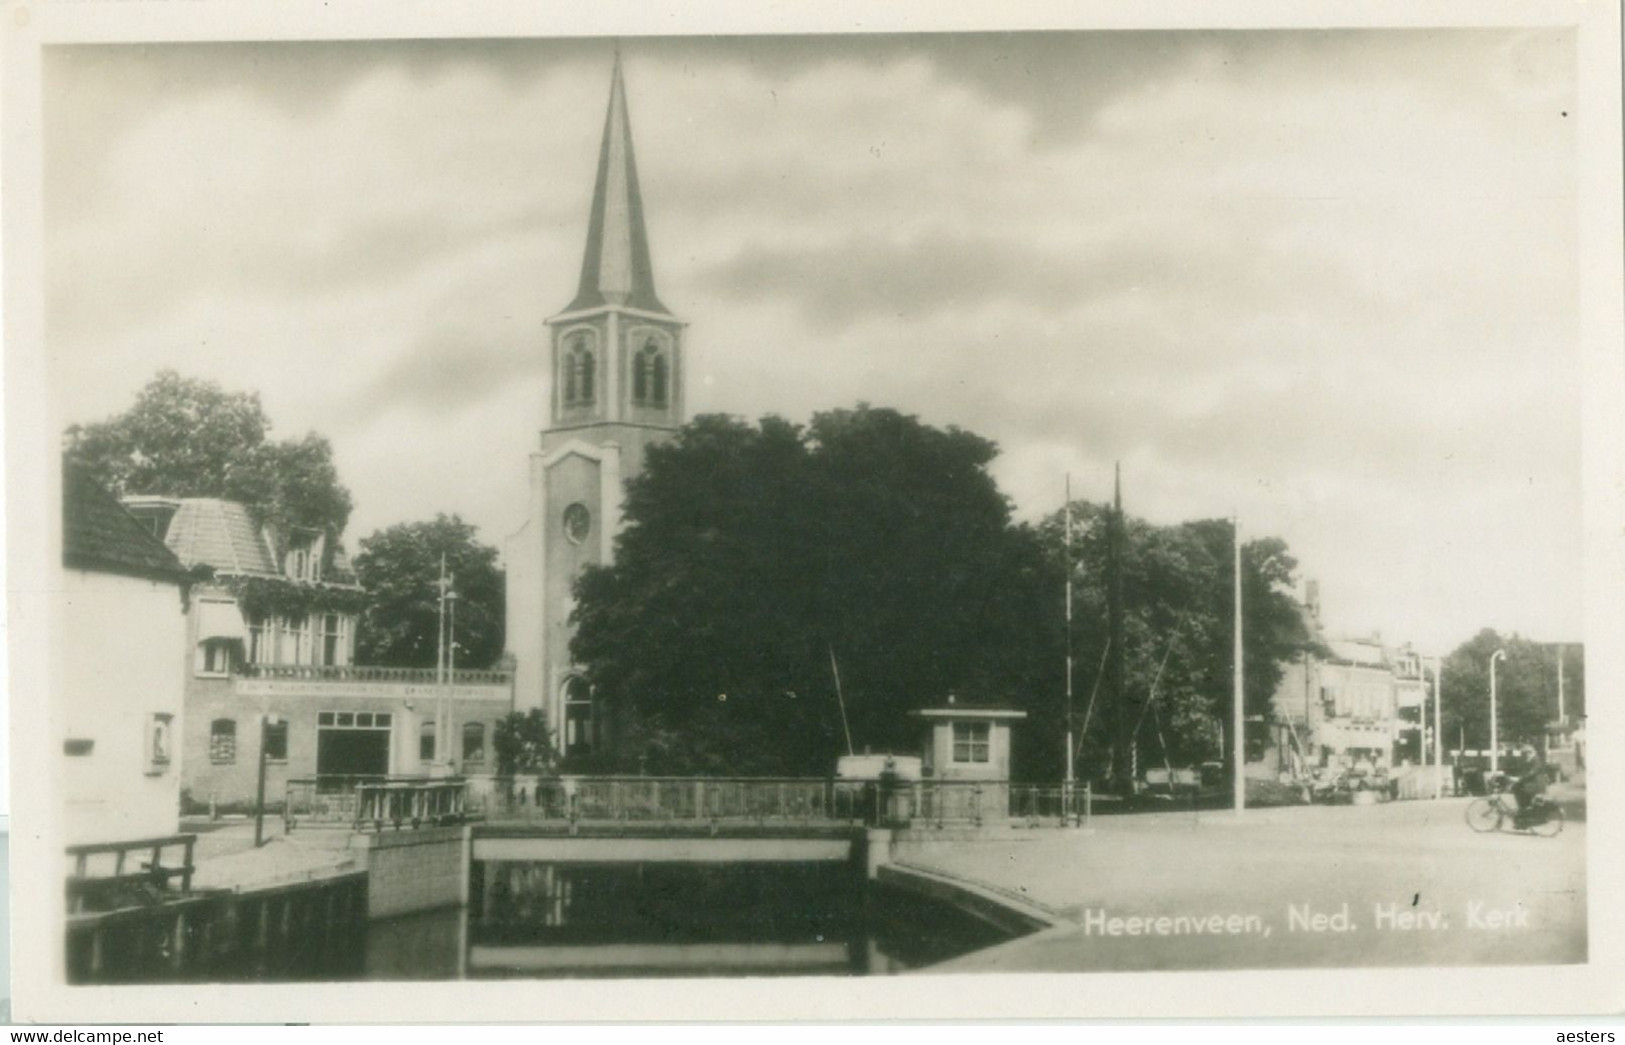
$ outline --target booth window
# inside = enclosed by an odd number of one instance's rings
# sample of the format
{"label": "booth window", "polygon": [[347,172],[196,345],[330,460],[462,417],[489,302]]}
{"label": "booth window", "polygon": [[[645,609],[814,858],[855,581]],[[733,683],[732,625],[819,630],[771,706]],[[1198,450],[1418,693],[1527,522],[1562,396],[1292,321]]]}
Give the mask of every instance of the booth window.
{"label": "booth window", "polygon": [[957,763],[986,763],[990,761],[990,724],[985,722],[954,722],[953,727],[953,761]]}

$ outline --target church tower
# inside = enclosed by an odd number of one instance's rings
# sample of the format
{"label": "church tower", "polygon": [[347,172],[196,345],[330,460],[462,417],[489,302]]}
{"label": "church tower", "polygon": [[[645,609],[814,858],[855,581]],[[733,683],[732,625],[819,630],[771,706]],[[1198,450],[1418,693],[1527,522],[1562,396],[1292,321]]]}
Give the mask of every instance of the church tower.
{"label": "church tower", "polygon": [[528,520],[509,541],[507,560],[507,645],[514,662],[516,708],[542,707],[564,754],[588,754],[601,739],[603,725],[586,682],[578,676],[569,654],[574,581],[586,565],[611,563],[614,539],[620,527],[623,484],[641,471],[648,446],[671,438],[684,419],[683,325],[661,302],[655,291],[619,54],[615,58],[579,286],[568,307],[548,321],[551,376],[546,426],[530,459]]}

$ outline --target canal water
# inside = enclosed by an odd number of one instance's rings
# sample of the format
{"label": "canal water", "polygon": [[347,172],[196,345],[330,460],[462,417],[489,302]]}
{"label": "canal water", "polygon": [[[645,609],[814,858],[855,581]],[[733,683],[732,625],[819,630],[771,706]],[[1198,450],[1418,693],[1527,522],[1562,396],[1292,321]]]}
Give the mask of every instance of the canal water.
{"label": "canal water", "polygon": [[473,864],[469,906],[372,921],[367,928],[363,976],[381,980],[812,975],[885,975],[923,967],[1002,941],[1004,933],[950,906],[868,882],[847,864],[559,864],[523,861],[486,861]]}

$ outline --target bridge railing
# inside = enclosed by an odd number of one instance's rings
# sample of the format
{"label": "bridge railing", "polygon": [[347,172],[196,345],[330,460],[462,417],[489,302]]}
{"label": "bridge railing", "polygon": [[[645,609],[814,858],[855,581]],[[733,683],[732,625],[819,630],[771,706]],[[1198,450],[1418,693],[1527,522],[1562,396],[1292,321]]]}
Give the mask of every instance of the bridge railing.
{"label": "bridge railing", "polygon": [[544,821],[661,821],[838,822],[882,824],[957,825],[1013,820],[1078,824],[1090,818],[1092,802],[1088,787],[1013,785],[1006,781],[899,781],[884,787],[879,782],[822,778],[537,777],[501,778],[476,776],[468,779],[467,812],[487,818]]}
{"label": "bridge railing", "polygon": [[371,829],[412,827],[460,821],[468,816],[467,781],[459,777],[434,778],[394,776],[319,776],[289,779],[285,789],[284,822],[289,831],[300,825],[342,826],[361,831]]}
{"label": "bridge railing", "polygon": [[858,796],[823,778],[681,778],[659,777],[576,777],[559,779],[519,778],[512,779],[474,778],[469,789],[469,810],[488,817],[536,820],[679,821],[860,821],[866,812]]}

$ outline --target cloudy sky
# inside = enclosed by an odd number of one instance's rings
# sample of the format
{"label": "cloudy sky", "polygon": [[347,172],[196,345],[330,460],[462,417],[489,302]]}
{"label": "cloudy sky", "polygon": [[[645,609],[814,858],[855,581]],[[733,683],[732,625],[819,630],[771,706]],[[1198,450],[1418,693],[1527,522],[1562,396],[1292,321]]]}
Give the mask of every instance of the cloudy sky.
{"label": "cloudy sky", "polygon": [[[866,400],[986,434],[1003,447],[996,475],[1024,519],[1057,508],[1068,471],[1077,496],[1104,498],[1121,459],[1128,510],[1161,521],[1239,513],[1246,531],[1284,536],[1321,590],[1331,627],[1447,650],[1486,624],[1553,641],[1580,636],[1580,440],[1572,36],[1556,31],[998,34],[968,36],[628,39],[622,47],[658,289],[690,327],[690,411],[791,417]],[[523,519],[526,466],[546,402],[545,323],[575,290],[610,68],[610,43],[596,40],[81,47],[54,51],[46,62],[47,331],[58,422],[93,421],[121,410],[160,366],[261,393],[280,434],[326,433],[358,502],[348,543],[393,522],[458,511],[498,545]]]}

